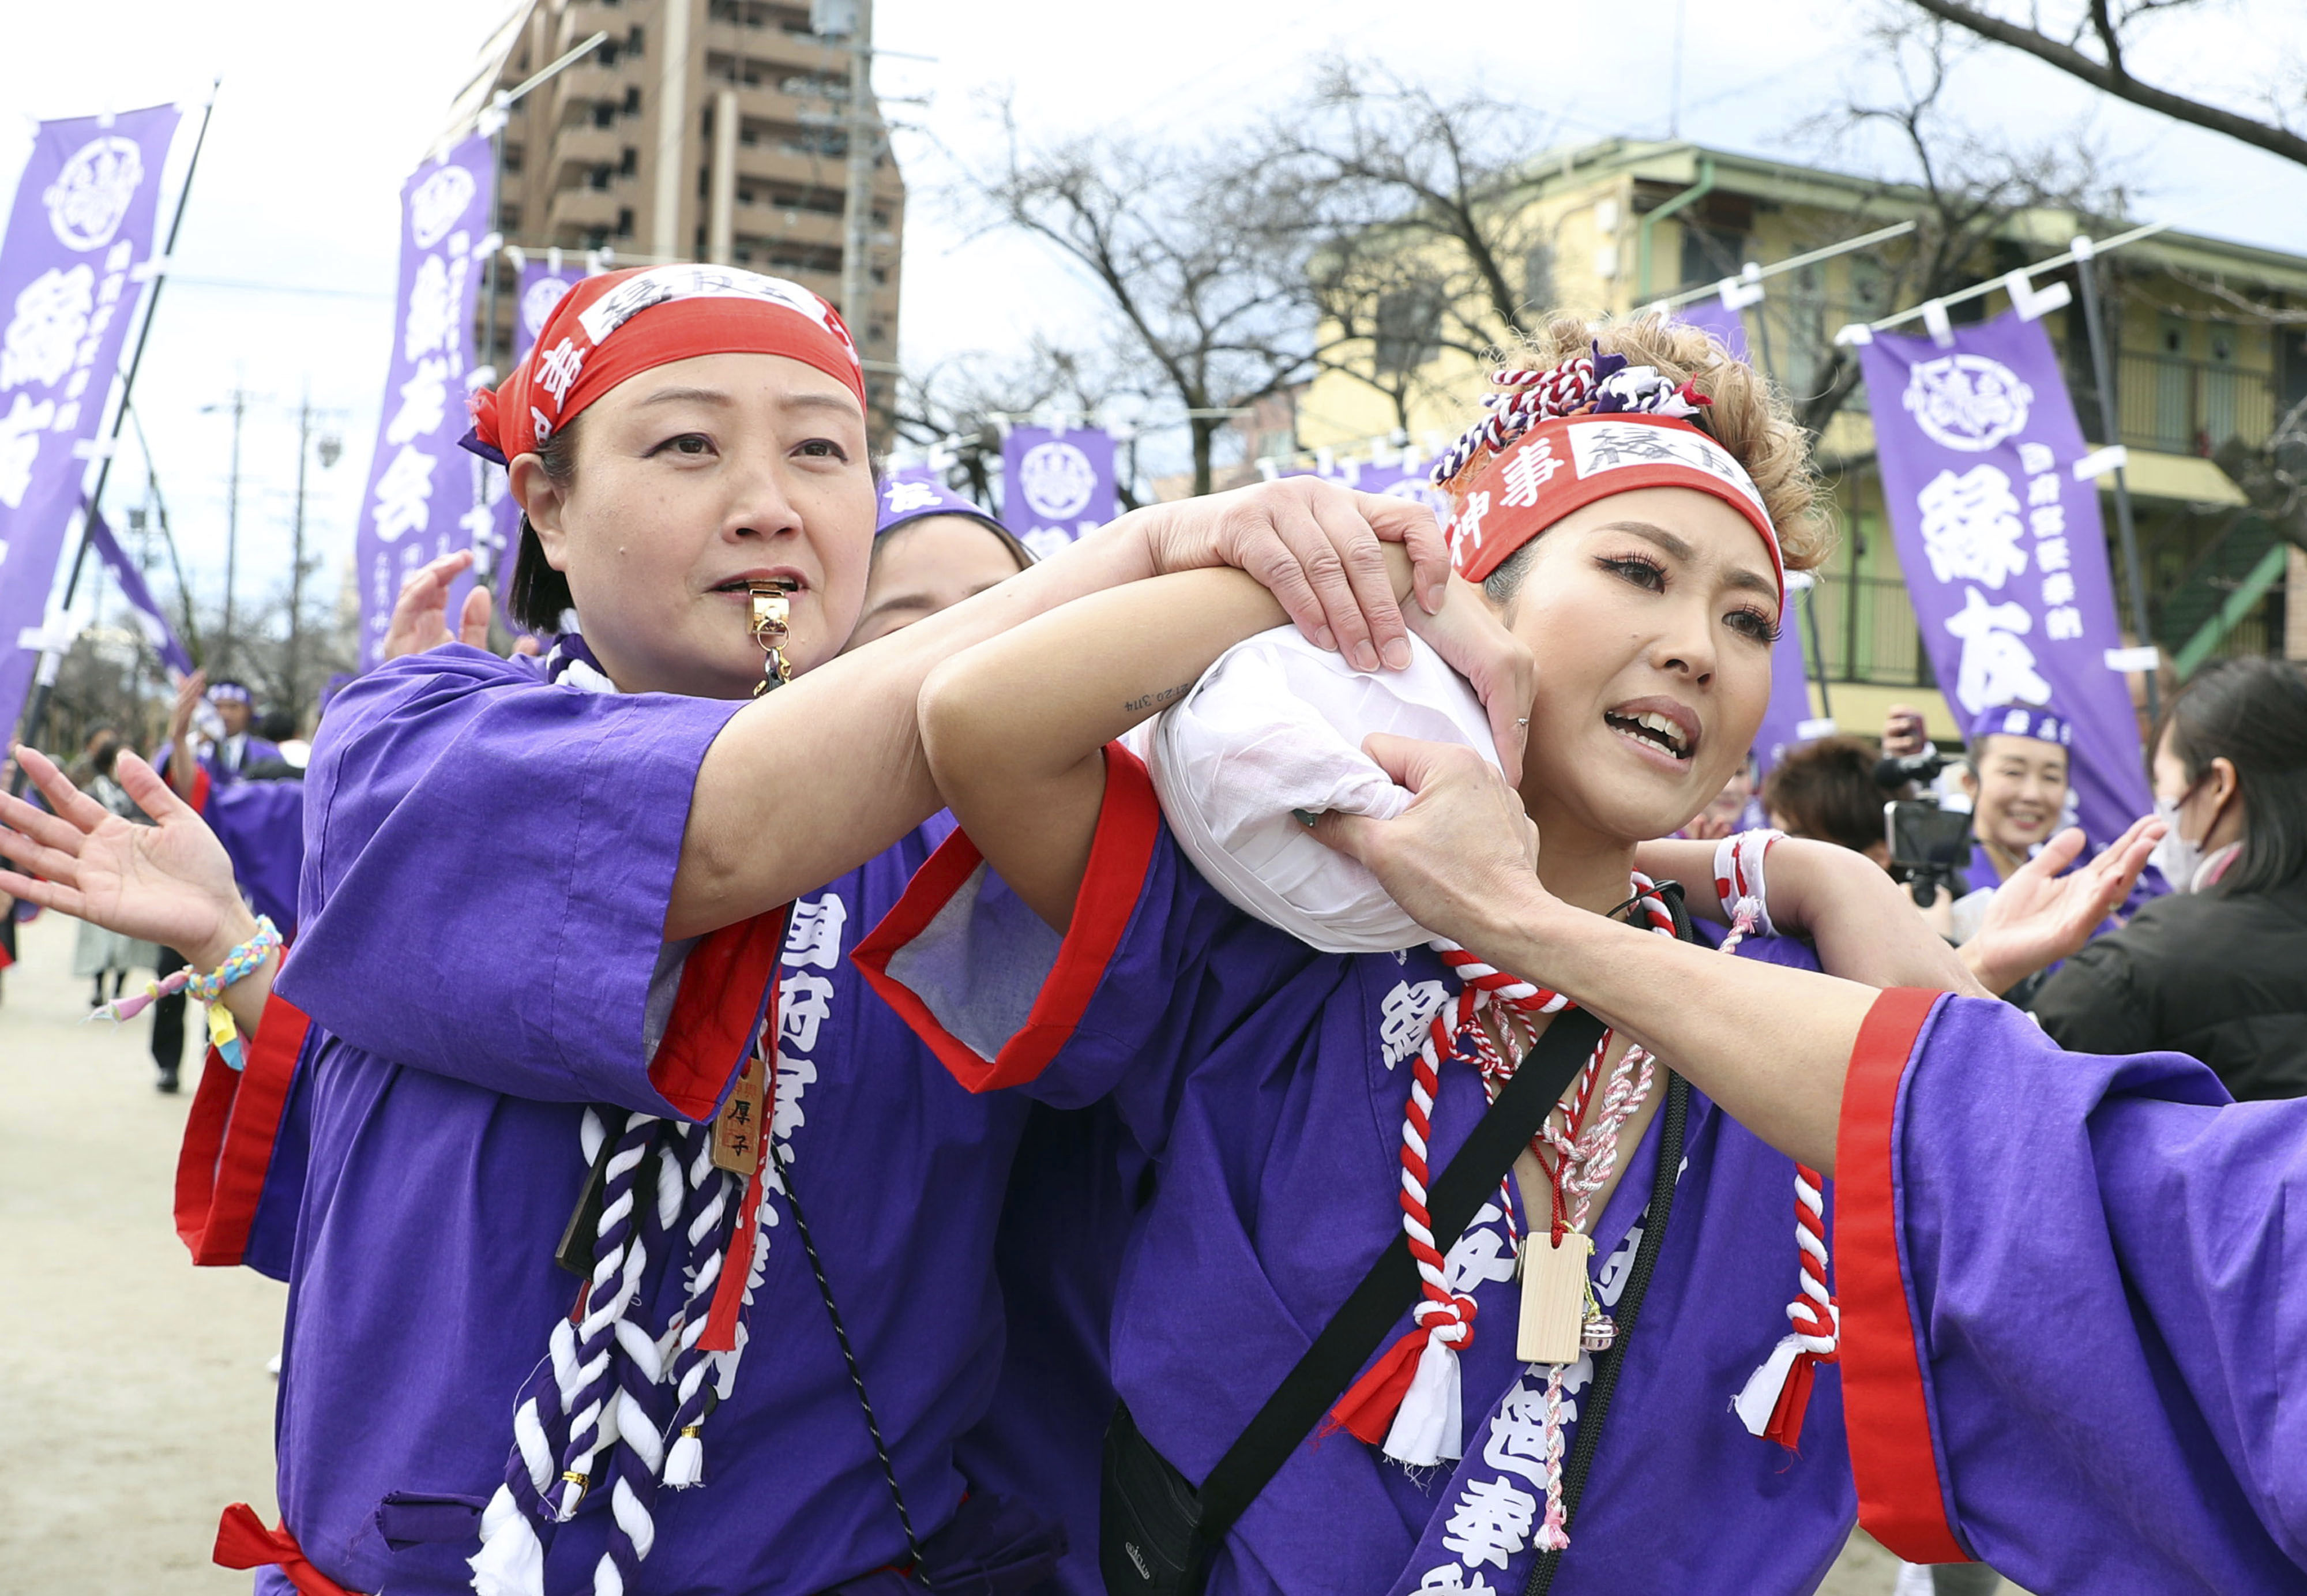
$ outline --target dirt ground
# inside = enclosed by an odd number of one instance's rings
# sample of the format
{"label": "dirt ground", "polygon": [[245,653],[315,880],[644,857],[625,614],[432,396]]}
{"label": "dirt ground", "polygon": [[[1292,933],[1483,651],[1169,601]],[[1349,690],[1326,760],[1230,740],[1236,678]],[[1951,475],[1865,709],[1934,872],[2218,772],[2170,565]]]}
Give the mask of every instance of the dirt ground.
{"label": "dirt ground", "polygon": [[173,1171],[196,1062],[188,1067],[184,1095],[156,1094],[147,1022],[85,1024],[87,986],[69,975],[75,922],[49,913],[20,931],[21,962],[0,980],[0,1262],[8,1281],[0,1337],[0,1587],[9,1596],[133,1596],[247,1591],[250,1575],[215,1568],[209,1557],[222,1506],[246,1499],[271,1522],[273,1381],[266,1364],[277,1351],[285,1289],[243,1269],[193,1269],[170,1223]]}
{"label": "dirt ground", "polygon": [[[145,1019],[117,1026],[86,1023],[87,986],[69,976],[74,923],[52,913],[21,929],[21,961],[0,982],[0,1265],[9,1283],[0,1339],[0,1596],[193,1596],[248,1590],[250,1575],[214,1568],[209,1558],[220,1507],[244,1499],[271,1523],[273,1381],[266,1364],[277,1351],[285,1289],[244,1269],[193,1269],[171,1227],[172,1172],[197,1063],[188,1063],[184,1095],[156,1094]],[[1863,1535],[1856,1538],[1822,1589],[1822,1596],[1890,1596],[1896,1564]]]}

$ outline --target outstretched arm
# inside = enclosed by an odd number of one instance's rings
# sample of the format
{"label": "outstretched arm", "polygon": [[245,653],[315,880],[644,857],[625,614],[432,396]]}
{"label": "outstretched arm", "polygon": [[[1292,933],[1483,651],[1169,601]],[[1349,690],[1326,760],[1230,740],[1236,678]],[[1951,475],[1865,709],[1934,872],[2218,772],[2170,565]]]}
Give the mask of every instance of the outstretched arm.
{"label": "outstretched arm", "polygon": [[[156,942],[182,952],[197,973],[214,970],[236,945],[256,933],[256,922],[236,890],[231,862],[219,840],[147,763],[130,752],[119,755],[115,774],[130,796],[157,824],[144,827],[120,818],[71,785],[56,764],[35,749],[18,747],[16,756],[55,811],[52,814],[13,796],[0,794],[0,854],[27,873],[0,870],[0,890],[133,938]],[[225,1003],[243,1034],[253,1037],[279,962],[277,952],[257,971],[225,990]]]}
{"label": "outstretched arm", "polygon": [[[1231,637],[1290,618],[1316,641],[1371,669],[1385,656],[1408,657],[1400,600],[1411,583],[1388,579],[1380,547],[1406,550],[1423,604],[1438,605],[1448,563],[1434,519],[1422,505],[1291,479],[1136,512],[984,593],[820,667],[735,714],[712,744],[699,771],[665,931],[668,939],[694,935],[760,914],[873,856],[943,802],[922,749],[917,713],[924,681],[939,664],[1074,600],[1171,572],[1201,603],[1224,604],[1241,622]],[[1035,691],[1075,669],[1064,656],[1036,652]],[[1129,694],[1139,697],[1193,678],[1197,665]],[[1164,606],[1162,622],[1193,627],[1188,616]]]}
{"label": "outstretched arm", "polygon": [[1369,739],[1367,751],[1416,797],[1403,813],[1386,822],[1331,812],[1316,820],[1316,835],[1368,866],[1413,918],[1501,968],[1524,971],[1601,1015],[1659,1053],[1763,1139],[1814,1168],[1831,1173],[1845,1069],[1877,991],[1870,986],[1713,953],[1574,909],[1548,894],[1536,877],[1539,839],[1514,791],[1470,750],[1384,736]]}

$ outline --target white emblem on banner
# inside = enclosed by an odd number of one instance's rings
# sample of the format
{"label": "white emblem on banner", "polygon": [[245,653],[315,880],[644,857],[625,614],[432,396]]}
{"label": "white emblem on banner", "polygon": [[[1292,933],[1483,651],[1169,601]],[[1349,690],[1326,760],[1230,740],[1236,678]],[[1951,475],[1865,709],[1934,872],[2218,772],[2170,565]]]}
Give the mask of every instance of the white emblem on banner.
{"label": "white emblem on banner", "polygon": [[42,198],[56,238],[76,251],[90,251],[109,243],[120,226],[144,176],[141,152],[133,140],[105,135],[90,142],[69,158]]}
{"label": "white emblem on banner", "polygon": [[408,210],[412,236],[418,249],[431,249],[462,219],[475,194],[476,184],[473,175],[462,166],[443,166],[420,183],[409,197]]}
{"label": "white emblem on banner", "polygon": [[1096,472],[1085,452],[1071,443],[1051,440],[1025,451],[1018,467],[1019,487],[1037,519],[1064,520],[1080,513],[1087,505],[1096,485]]}
{"label": "white emblem on banner", "polygon": [[67,270],[50,269],[30,281],[18,296],[4,333],[0,335],[0,390],[30,384],[51,387],[62,381],[73,364],[76,350],[88,331],[95,303],[95,274],[91,266],[82,262]]}
{"label": "white emblem on banner", "polygon": [[1694,430],[1633,422],[1583,421],[1567,429],[1578,476],[1585,479],[1610,470],[1652,465],[1675,465],[1694,469],[1722,480],[1766,514],[1762,498],[1745,472],[1728,451]]}
{"label": "white emblem on banner", "polygon": [[1901,401],[1925,434],[1945,448],[1973,453],[1987,451],[2025,428],[2034,397],[2030,388],[2003,363],[1979,355],[1960,354],[1919,363],[1913,368]]}
{"label": "white emblem on banner", "polygon": [[572,285],[558,278],[545,277],[533,283],[521,295],[520,308],[523,323],[532,339],[539,335],[554,308],[569,291]]}

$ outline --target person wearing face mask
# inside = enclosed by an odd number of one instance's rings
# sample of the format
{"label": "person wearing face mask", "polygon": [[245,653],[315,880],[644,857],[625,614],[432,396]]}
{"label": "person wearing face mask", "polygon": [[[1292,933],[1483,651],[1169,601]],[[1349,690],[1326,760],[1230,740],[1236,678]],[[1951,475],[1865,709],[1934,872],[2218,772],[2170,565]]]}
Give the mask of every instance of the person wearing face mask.
{"label": "person wearing face mask", "polygon": [[2144,905],[2124,927],[2088,945],[2047,982],[2032,1008],[2061,1046],[2090,1052],[2183,1051],[2208,1064],[2239,1100],[2307,1095],[2307,673],[2297,663],[2252,658],[2223,662],[2199,674],[2170,703],[2152,763],[2158,816],[2169,824],[2153,860],[2173,891]]}
{"label": "person wearing face mask", "polygon": [[[1148,1548],[1178,1556],[1167,1505],[1195,1494],[1211,1515],[1184,1561],[1214,1593],[1519,1590],[1535,1575],[1625,1591],[1717,1588],[1810,1589],[1837,1556],[1853,1516],[1821,1248],[1813,1295],[1788,1235],[1806,1209],[1798,1170],[1674,1083],[1671,1068],[1522,980],[1461,957],[1302,832],[1292,810],[1383,811],[1398,792],[1359,747],[1368,729],[1447,737],[1500,767],[1548,829],[1547,884],[1588,911],[1671,934],[1677,920],[1648,870],[1713,884],[1728,851],[1756,892],[1766,854],[1778,922],[1863,957],[1897,946],[1952,982],[1962,972],[1876,866],[1841,849],[1754,833],[1722,843],[1653,843],[1702,811],[1748,752],[1766,704],[1785,568],[1814,565],[1827,546],[1800,429],[1760,378],[1697,331],[1651,317],[1595,324],[1561,316],[1491,399],[1492,413],[1436,470],[1453,499],[1459,584],[1419,635],[1505,631],[1521,648],[1479,699],[1425,651],[1398,680],[1341,672],[1271,630],[1282,616],[1252,586],[1214,572],[1071,604],[940,665],[922,690],[923,746],[962,829],[934,856],[858,958],[963,1083],[1062,1103],[1111,1101],[1155,1163],[1154,1193],[1131,1235],[1117,1309],[1104,1571],[1115,1592],[1161,1589]],[[1428,1226],[1428,1191],[1557,1025],[1575,1040],[1519,1126],[1455,1240]],[[1263,1417],[1372,1264],[1407,1237],[1402,1304],[1382,1306],[1367,1345],[1324,1364],[1291,1429]],[[1236,1464],[1246,1434],[1269,1466]]]}
{"label": "person wearing face mask", "polygon": [[595,277],[562,299],[531,358],[476,405],[475,444],[505,457],[526,519],[511,588],[515,616],[532,627],[576,619],[542,669],[454,645],[386,664],[345,690],[321,726],[307,777],[304,925],[285,962],[242,912],[217,930],[223,1001],[272,981],[253,1046],[303,1053],[288,1108],[305,1139],[278,1427],[281,1524],[228,1512],[217,1552],[227,1566],[266,1566],[259,1589],[527,1595],[578,1588],[802,1596],[913,1589],[916,1568],[998,1592],[1047,1574],[1055,1543],[1036,1515],[968,1489],[953,1451],[991,1397],[1001,1327],[990,1248],[1023,1112],[968,1099],[865,993],[846,957],[927,852],[916,828],[939,803],[918,750],[913,704],[929,665],[1039,610],[1115,583],[1229,560],[1256,567],[1325,638],[1372,665],[1402,646],[1401,589],[1369,576],[1382,536],[1416,544],[1419,602],[1436,605],[1445,565],[1432,519],[1395,502],[1299,483],[1140,513],[870,652],[836,659],[860,609],[874,521],[862,371],[837,314],[805,288],[745,271],[677,264]]}

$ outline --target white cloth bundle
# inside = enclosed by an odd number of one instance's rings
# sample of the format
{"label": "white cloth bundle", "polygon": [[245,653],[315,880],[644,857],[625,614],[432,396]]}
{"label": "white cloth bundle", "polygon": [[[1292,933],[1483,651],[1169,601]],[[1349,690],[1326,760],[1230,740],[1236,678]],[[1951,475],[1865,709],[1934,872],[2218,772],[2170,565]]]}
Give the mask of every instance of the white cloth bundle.
{"label": "white cloth bundle", "polygon": [[1310,837],[1291,812],[1336,811],[1387,819],[1402,811],[1411,798],[1360,750],[1364,738],[1376,733],[1465,744],[1497,763],[1488,721],[1472,689],[1421,639],[1411,639],[1413,659],[1407,670],[1362,674],[1285,625],[1246,640],[1222,656],[1182,699],[1125,740],[1146,762],[1166,819],[1180,846],[1209,881],[1233,905],[1325,953],[1384,952],[1423,945],[1433,938],[1398,907],[1368,870]]}

